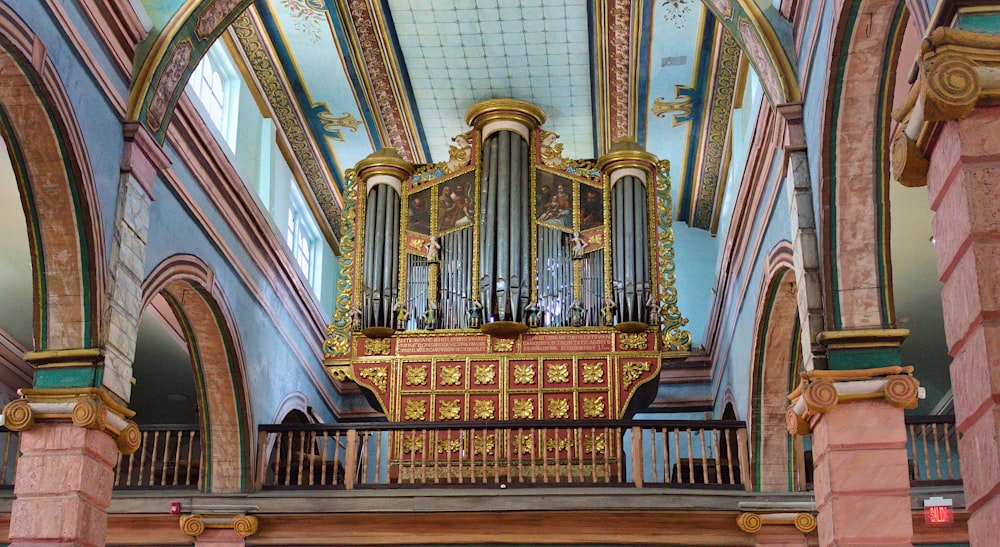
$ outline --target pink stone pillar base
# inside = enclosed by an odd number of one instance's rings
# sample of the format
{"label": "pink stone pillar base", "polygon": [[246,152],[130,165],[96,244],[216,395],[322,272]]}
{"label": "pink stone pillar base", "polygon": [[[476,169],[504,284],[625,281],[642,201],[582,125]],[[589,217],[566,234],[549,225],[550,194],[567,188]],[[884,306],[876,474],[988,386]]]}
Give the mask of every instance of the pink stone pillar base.
{"label": "pink stone pillar base", "polygon": [[935,213],[933,224],[939,276],[944,285],[942,289],[943,309],[949,352],[954,358],[950,368],[955,401],[957,428],[962,434],[959,447],[966,502],[971,515],[968,523],[971,545],[1000,546],[1000,388],[1000,231],[1000,165],[1000,107],[980,107],[961,120],[945,122],[929,154],[928,187],[931,207]]}
{"label": "pink stone pillar base", "polygon": [[230,529],[207,529],[195,539],[195,547],[244,547],[246,539],[240,536]]}
{"label": "pink stone pillar base", "polygon": [[806,537],[803,533],[791,526],[784,526],[778,527],[768,526],[764,526],[761,530],[754,534],[756,547],[805,547],[808,545]]}
{"label": "pink stone pillar base", "polygon": [[909,494],[910,486],[905,445],[906,437],[903,411],[880,400],[870,401],[842,401],[832,410],[821,416],[813,431],[814,484],[818,515],[819,544],[823,546],[896,545],[911,545],[913,533]]}
{"label": "pink stone pillar base", "polygon": [[15,478],[15,499],[12,505],[9,537],[12,546],[48,544],[70,545],[86,547],[104,545],[107,519],[106,510],[111,500],[113,481],[113,471],[119,452],[113,437],[102,431],[95,431],[67,424],[43,423],[21,433],[20,449],[22,453],[18,461]]}

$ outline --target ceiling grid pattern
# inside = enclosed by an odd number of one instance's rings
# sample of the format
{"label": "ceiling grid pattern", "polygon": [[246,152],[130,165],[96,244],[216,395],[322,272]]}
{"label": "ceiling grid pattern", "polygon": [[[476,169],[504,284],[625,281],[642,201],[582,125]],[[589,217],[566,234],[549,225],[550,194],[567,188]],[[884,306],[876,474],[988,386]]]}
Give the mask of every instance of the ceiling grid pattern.
{"label": "ceiling grid pattern", "polygon": [[464,123],[464,111],[477,102],[489,98],[512,97],[538,104],[550,115],[546,128],[561,135],[567,157],[591,157],[594,153],[587,0],[541,1],[537,0],[388,0],[390,10],[426,138],[435,161],[446,161],[451,138],[468,130]]}

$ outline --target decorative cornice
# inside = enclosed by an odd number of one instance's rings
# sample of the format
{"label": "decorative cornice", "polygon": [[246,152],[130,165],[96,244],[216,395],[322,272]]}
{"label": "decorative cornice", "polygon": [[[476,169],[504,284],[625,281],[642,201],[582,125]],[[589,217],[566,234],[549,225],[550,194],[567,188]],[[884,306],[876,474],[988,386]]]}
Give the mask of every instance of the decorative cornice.
{"label": "decorative cornice", "polygon": [[883,348],[899,348],[911,332],[907,329],[860,329],[856,330],[828,331],[820,332],[817,336],[817,341],[829,350]]}
{"label": "decorative cornice", "polygon": [[179,522],[181,531],[186,535],[196,538],[209,528],[216,529],[230,529],[238,535],[245,538],[257,533],[259,523],[256,516],[243,514],[193,514],[191,515],[181,515]]}
{"label": "decorative cornice", "polygon": [[906,187],[925,186],[928,166],[926,148],[933,125],[937,122],[956,120],[970,114],[978,104],[1000,101],[1000,36],[983,34],[944,27],[933,30],[921,45],[917,80],[903,104],[891,116],[902,124],[902,129],[894,138],[891,148],[891,175]]}
{"label": "decorative cornice", "polygon": [[903,409],[911,409],[916,407],[920,389],[918,381],[912,376],[913,370],[912,366],[902,367],[895,366],[858,370],[814,370],[801,373],[800,383],[788,397],[791,403],[786,412],[786,426],[790,434],[808,435],[819,416],[834,409],[841,401],[884,399],[893,406]]}
{"label": "decorative cornice", "polygon": [[13,431],[23,431],[31,429],[37,421],[62,421],[69,420],[76,426],[94,430],[102,430],[115,437],[118,448],[124,454],[131,454],[138,450],[142,438],[137,425],[129,419],[136,414],[119,403],[114,397],[102,388],[60,388],[58,389],[28,389],[18,390],[22,397],[7,404],[3,410],[4,426]]}
{"label": "decorative cornice", "polygon": [[800,512],[798,513],[766,513],[744,512],[737,517],[737,525],[742,531],[753,534],[758,532],[765,526],[787,526],[792,525],[799,531],[805,534],[814,531],[817,526],[817,521],[815,516],[809,513]]}
{"label": "decorative cornice", "polygon": [[539,107],[531,103],[517,99],[505,98],[491,99],[479,102],[471,106],[466,112],[465,119],[467,124],[481,130],[487,123],[495,121],[509,121],[523,124],[530,130],[539,126],[545,122],[547,117],[544,111]]}
{"label": "decorative cornice", "polygon": [[357,163],[355,169],[360,180],[364,183],[370,178],[379,175],[388,176],[400,182],[408,180],[415,170],[415,166],[401,157],[394,148],[387,147],[372,153]]}
{"label": "decorative cornice", "polygon": [[622,137],[612,146],[610,151],[596,160],[596,167],[614,180],[613,173],[619,169],[628,168],[639,169],[646,174],[647,179],[656,173],[658,168],[658,160],[656,156],[646,151],[631,137]]}

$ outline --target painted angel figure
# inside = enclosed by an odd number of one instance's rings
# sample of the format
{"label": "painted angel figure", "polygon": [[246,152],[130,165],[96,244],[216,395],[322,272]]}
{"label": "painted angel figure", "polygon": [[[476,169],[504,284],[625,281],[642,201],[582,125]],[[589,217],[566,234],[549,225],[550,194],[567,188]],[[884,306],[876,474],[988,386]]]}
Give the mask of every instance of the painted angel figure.
{"label": "painted angel figure", "polygon": [[579,259],[583,258],[586,247],[586,242],[583,240],[579,231],[574,231],[572,236],[570,240],[572,243],[572,257],[575,259]]}
{"label": "painted angel figure", "polygon": [[431,235],[429,241],[424,246],[426,253],[426,258],[428,262],[434,262],[438,261],[439,253],[441,246],[437,239],[435,235]]}
{"label": "painted angel figure", "polygon": [[348,313],[348,317],[351,328],[352,331],[357,332],[361,330],[362,326],[362,318],[363,314],[361,310],[358,306],[354,306]]}

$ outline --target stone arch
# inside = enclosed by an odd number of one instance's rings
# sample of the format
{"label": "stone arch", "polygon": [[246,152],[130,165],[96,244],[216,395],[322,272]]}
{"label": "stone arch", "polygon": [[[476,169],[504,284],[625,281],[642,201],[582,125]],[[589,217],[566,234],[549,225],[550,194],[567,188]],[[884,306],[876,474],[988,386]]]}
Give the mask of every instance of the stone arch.
{"label": "stone arch", "polygon": [[791,245],[783,242],[769,253],[767,271],[763,281],[757,309],[751,377],[750,410],[749,415],[754,481],[760,491],[788,491],[792,483],[789,476],[793,451],[785,423],[787,403],[786,395],[791,390],[799,360],[799,323],[795,275],[791,260]]}
{"label": "stone arch", "polygon": [[278,406],[271,423],[283,423],[283,421],[291,412],[297,412],[306,418],[309,423],[313,421],[311,409],[308,399],[305,395],[300,392],[294,392],[287,395]]}
{"label": "stone arch", "polygon": [[891,100],[895,85],[895,67],[906,20],[904,0],[883,1],[863,0],[859,2],[844,2],[837,18],[837,28],[831,40],[830,81],[823,131],[824,146],[820,172],[822,239],[824,255],[831,258],[826,269],[827,324],[838,330],[889,327],[894,321],[888,255],[888,202],[889,164],[888,160]]}
{"label": "stone arch", "polygon": [[[149,52],[140,65],[130,91],[126,118],[142,122],[162,143],[173,112],[191,72],[211,45],[242,11],[252,4],[252,0],[185,0],[159,34],[151,37]],[[801,100],[793,61],[794,55],[781,43],[774,25],[785,25],[787,21],[768,18],[754,0],[702,0],[739,43],[757,72],[772,104],[796,103]]]}
{"label": "stone arch", "polygon": [[190,255],[176,255],[161,262],[143,282],[143,308],[158,294],[167,301],[182,327],[192,360],[201,411],[203,450],[207,454],[204,484],[206,491],[217,493],[233,493],[247,490],[253,472],[252,445],[252,408],[249,401],[241,344],[230,309],[210,268],[198,258]]}
{"label": "stone arch", "polygon": [[27,222],[33,277],[33,337],[35,350],[92,348],[100,345],[105,271],[102,226],[95,185],[83,137],[67,93],[43,43],[9,7],[0,5],[0,131],[8,146]]}

